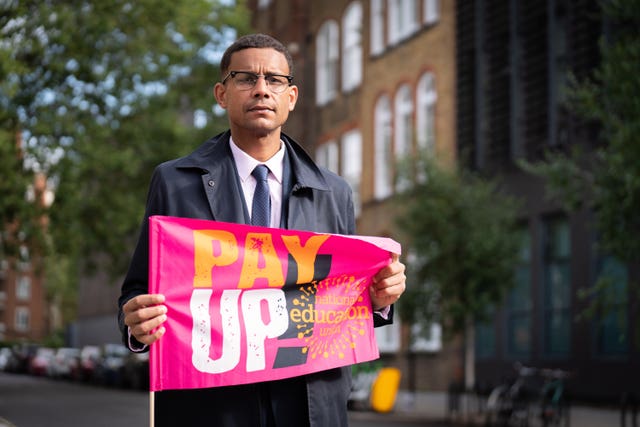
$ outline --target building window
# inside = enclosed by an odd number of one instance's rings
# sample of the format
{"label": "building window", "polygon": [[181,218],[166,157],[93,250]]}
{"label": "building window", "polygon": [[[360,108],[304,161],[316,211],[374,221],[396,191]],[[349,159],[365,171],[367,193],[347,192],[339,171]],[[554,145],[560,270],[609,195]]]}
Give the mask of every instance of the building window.
{"label": "building window", "polygon": [[432,323],[427,327],[420,324],[416,324],[412,325],[411,332],[412,335],[411,350],[417,352],[436,353],[442,350],[442,326],[438,323]]}
{"label": "building window", "polygon": [[394,353],[400,350],[401,322],[394,318],[394,322],[391,324],[375,328],[374,331],[379,350],[383,353]]}
{"label": "building window", "polygon": [[[413,132],[413,105],[411,91],[409,85],[402,85],[396,94],[395,103],[394,119],[395,121],[394,148],[396,162],[401,164],[407,162],[412,152]],[[402,191],[407,189],[410,184],[410,175],[404,172],[402,167],[400,167],[402,173],[396,174],[396,191]]]}
{"label": "building window", "polygon": [[28,332],[30,328],[30,313],[28,307],[17,307],[15,313],[15,330],[19,332]]}
{"label": "building window", "polygon": [[318,146],[316,150],[316,161],[319,165],[324,167],[330,170],[335,173],[339,173],[338,164],[338,147],[336,141],[329,141]]}
{"label": "building window", "polygon": [[261,10],[268,8],[271,3],[271,0],[258,0],[258,9]]}
{"label": "building window", "polygon": [[407,38],[417,31],[418,25],[417,0],[388,0],[388,21],[389,39],[390,43],[395,44]]}
{"label": "building window", "polygon": [[435,108],[437,97],[433,74],[429,73],[425,73],[421,78],[418,84],[417,97],[417,111],[416,118],[418,134],[417,137],[418,147],[420,151],[424,151],[428,154],[433,154],[435,147]]}
{"label": "building window", "polygon": [[342,80],[342,88],[345,92],[353,89],[359,86],[362,80],[362,7],[359,1],[355,1],[350,4],[345,13],[343,19],[343,41]]}
{"label": "building window", "polygon": [[[416,118],[417,140],[420,157],[424,156],[431,157],[435,154],[435,107],[437,98],[435,85],[432,73],[425,73],[421,78],[418,85],[416,100],[417,105]],[[426,176],[422,162],[420,161],[417,169],[418,173],[417,180],[423,183]]]}
{"label": "building window", "polygon": [[508,354],[515,357],[526,357],[530,356],[532,348],[531,336],[532,334],[532,309],[533,311],[531,288],[531,236],[527,227],[522,227],[520,231],[521,239],[521,245],[517,264],[515,266],[515,285],[508,297],[508,303],[505,309],[507,320],[507,346]]}
{"label": "building window", "polygon": [[[475,352],[476,359],[486,359],[495,357],[496,353],[496,335],[495,326],[492,320],[480,322],[475,322],[475,340],[474,344]],[[495,307],[490,307],[488,315],[489,320],[495,318]]]}
{"label": "building window", "polygon": [[360,212],[360,188],[362,172],[362,139],[360,131],[357,128],[344,134],[341,141],[341,175],[350,185],[353,192],[354,205],[355,215],[358,216]]}
{"label": "building window", "polygon": [[323,24],[318,33],[316,41],[316,74],[317,78],[316,91],[316,101],[318,105],[324,105],[336,97],[337,89],[337,78],[339,54],[338,26],[335,21],[328,21]]}
{"label": "building window", "polygon": [[543,275],[543,320],[544,324],[543,335],[543,347],[545,355],[563,357],[570,355],[571,321],[571,285],[570,262],[571,255],[570,232],[568,221],[564,218],[555,218],[544,221],[543,236],[544,241],[543,260],[544,264]]}
{"label": "building window", "polygon": [[392,194],[393,185],[392,152],[392,116],[389,99],[386,95],[381,97],[376,104],[374,116],[374,181],[374,198],[378,200],[388,197]]}
{"label": "building window", "polygon": [[423,0],[423,22],[428,25],[436,23],[439,19],[440,9],[440,0]]}
{"label": "building window", "polygon": [[598,286],[600,291],[597,296],[599,307],[597,324],[596,349],[598,355],[605,356],[617,356],[626,355],[629,349],[628,292],[628,271],[626,266],[613,256],[603,256],[599,262]]}
{"label": "building window", "polygon": [[31,297],[31,277],[26,275],[20,275],[16,281],[16,298],[19,300],[29,300]]}
{"label": "building window", "polygon": [[384,51],[384,0],[371,0],[370,33],[370,47],[371,55],[378,55]]}

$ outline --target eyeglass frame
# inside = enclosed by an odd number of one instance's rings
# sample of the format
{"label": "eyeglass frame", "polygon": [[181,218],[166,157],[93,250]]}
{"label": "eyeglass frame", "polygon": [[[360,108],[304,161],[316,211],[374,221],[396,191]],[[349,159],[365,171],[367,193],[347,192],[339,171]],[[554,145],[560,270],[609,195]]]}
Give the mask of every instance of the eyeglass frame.
{"label": "eyeglass frame", "polygon": [[282,77],[286,79],[288,83],[285,87],[292,87],[293,75],[287,75],[271,73],[263,74],[259,74],[249,71],[233,70],[228,72],[226,76],[222,79],[221,83],[223,86],[230,77],[233,80],[238,73],[242,73],[252,75],[256,77],[254,85],[250,88],[239,90],[250,90],[254,88],[257,82],[260,77],[264,78],[267,86],[272,92],[277,93],[281,93],[285,91],[277,92],[272,89],[266,77]]}

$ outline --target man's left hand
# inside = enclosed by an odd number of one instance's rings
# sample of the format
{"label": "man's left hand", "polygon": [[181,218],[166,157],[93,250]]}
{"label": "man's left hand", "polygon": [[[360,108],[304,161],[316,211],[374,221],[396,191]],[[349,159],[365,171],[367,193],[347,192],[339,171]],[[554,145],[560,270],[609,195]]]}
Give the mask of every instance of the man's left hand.
{"label": "man's left hand", "polygon": [[392,262],[388,265],[380,270],[373,278],[373,283],[370,287],[370,293],[372,304],[373,311],[378,311],[396,302],[405,290],[406,286],[405,265],[399,261],[399,256],[396,254],[392,254]]}

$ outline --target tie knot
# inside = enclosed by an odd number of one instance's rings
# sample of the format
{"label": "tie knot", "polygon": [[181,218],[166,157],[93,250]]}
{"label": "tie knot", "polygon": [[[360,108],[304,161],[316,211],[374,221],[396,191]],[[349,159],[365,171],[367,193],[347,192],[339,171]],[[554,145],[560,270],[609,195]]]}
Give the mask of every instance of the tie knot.
{"label": "tie knot", "polygon": [[258,181],[263,181],[267,179],[267,176],[269,172],[269,168],[265,165],[264,164],[260,164],[255,167],[251,174]]}

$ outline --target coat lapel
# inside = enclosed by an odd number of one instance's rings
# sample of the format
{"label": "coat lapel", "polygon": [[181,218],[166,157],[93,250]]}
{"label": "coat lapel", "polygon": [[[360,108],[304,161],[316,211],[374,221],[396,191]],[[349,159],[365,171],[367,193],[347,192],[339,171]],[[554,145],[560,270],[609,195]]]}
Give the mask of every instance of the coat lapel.
{"label": "coat lapel", "polygon": [[204,193],[205,193],[212,219],[218,221],[245,224],[250,223],[248,211],[244,201],[243,191],[240,185],[238,176],[229,145],[229,133],[228,131],[211,139],[201,146],[193,153],[183,159],[177,167],[184,168],[198,168],[202,171],[201,179]]}

